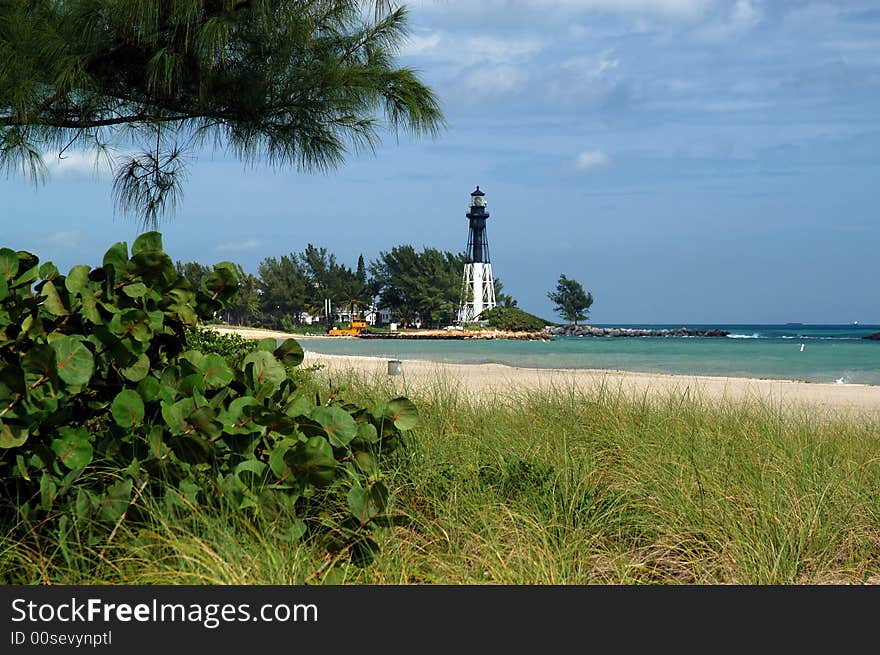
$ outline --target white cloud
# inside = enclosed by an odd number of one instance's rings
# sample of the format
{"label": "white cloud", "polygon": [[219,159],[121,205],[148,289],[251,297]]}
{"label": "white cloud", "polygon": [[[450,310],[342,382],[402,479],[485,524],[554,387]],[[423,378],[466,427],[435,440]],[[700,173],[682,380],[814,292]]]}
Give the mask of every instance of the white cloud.
{"label": "white cloud", "polygon": [[763,12],[757,0],[736,0],[726,17],[717,19],[700,28],[697,32],[697,37],[704,41],[711,42],[719,42],[739,37],[751,30],[759,24],[763,17]]}
{"label": "white cloud", "polygon": [[713,4],[712,0],[529,0],[529,4],[539,7],[556,8],[563,8],[573,10],[589,10],[610,13],[641,14],[650,14],[675,18],[693,19],[702,16]]}
{"label": "white cloud", "polygon": [[496,66],[481,66],[467,75],[464,80],[464,87],[470,96],[483,97],[494,97],[516,93],[526,86],[528,78],[521,70],[511,66],[498,65]]}
{"label": "white cloud", "polygon": [[610,163],[610,159],[605,153],[600,150],[582,151],[577,157],[575,161],[575,168],[584,171],[591,170],[605,166]]}
{"label": "white cloud", "polygon": [[521,59],[537,53],[542,49],[543,45],[541,41],[533,37],[524,37],[516,39],[502,38],[487,36],[466,39],[460,52],[464,56],[470,57],[475,61],[488,61],[494,63],[508,62],[513,59]]}
{"label": "white cloud", "polygon": [[533,36],[504,37],[485,34],[478,36],[463,37],[458,35],[438,31],[411,38],[400,51],[402,55],[430,59],[434,61],[459,67],[465,67],[510,64],[514,62],[521,63],[530,59],[544,48],[545,42]]}
{"label": "white cloud", "polygon": [[443,37],[440,32],[434,32],[421,35],[410,35],[400,50],[400,54],[404,56],[421,56],[435,52]]}
{"label": "white cloud", "polygon": [[655,108],[678,111],[693,111],[715,113],[745,112],[754,110],[765,109],[772,106],[771,102],[763,100],[754,100],[730,98],[732,99],[690,99],[653,102],[650,106]]}
{"label": "white cloud", "polygon": [[588,12],[598,12],[610,14],[639,15],[647,15],[677,19],[692,20],[697,19],[706,14],[715,4],[717,0],[518,0],[514,2],[507,0],[448,0],[441,2],[434,0],[425,0],[417,5],[418,12],[426,11],[447,17],[451,15],[469,17],[476,17],[514,11],[521,7],[538,11],[545,14],[574,14]]}
{"label": "white cloud", "polygon": [[586,56],[580,56],[568,59],[561,63],[561,68],[573,72],[578,78],[589,80],[594,80],[606,77],[608,73],[618,68],[620,64],[620,60],[613,56],[613,50],[607,50],[597,55]]}
{"label": "white cloud", "polygon": [[59,157],[58,152],[43,153],[42,157],[47,169],[50,174],[65,175],[84,175],[99,176],[109,174],[112,170],[112,158],[108,158],[105,154],[96,154],[95,152],[69,151]]}
{"label": "white cloud", "polygon": [[260,241],[256,239],[247,239],[242,241],[225,242],[217,245],[214,249],[218,252],[229,252],[250,251],[258,249],[260,245]]}

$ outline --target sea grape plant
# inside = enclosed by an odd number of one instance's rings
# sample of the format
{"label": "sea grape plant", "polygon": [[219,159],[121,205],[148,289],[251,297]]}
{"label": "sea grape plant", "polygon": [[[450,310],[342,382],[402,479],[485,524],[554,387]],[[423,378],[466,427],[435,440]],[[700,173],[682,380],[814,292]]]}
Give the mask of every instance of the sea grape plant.
{"label": "sea grape plant", "polygon": [[176,271],[158,232],[146,232],[133,241],[130,254],[126,243],[116,243],[105,253],[101,267],[74,266],[66,276],[29,252],[0,249],[0,485],[22,517],[70,511],[79,519],[113,524],[121,520],[139,493],[178,497],[192,505],[212,494],[238,510],[260,511],[280,498],[301,512],[288,534],[301,537],[319,509],[314,498],[336,498],[348,507],[344,530],[336,532],[335,548],[353,547],[368,555],[376,548],[367,531],[375,524],[387,523],[387,494],[377,467],[378,457],[400,446],[419,420],[415,406],[404,397],[370,407],[356,407],[333,393],[323,400],[293,374],[304,358],[296,340],[262,339],[234,360],[190,347],[186,335],[198,321],[212,318],[236,292],[238,281],[233,263],[218,263],[197,289]]}

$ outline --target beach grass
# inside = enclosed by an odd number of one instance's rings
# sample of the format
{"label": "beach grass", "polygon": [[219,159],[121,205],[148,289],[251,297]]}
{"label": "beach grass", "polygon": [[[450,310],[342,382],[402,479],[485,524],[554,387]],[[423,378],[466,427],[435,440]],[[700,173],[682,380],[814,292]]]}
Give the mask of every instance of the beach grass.
{"label": "beach grass", "polygon": [[[158,501],[140,500],[141,522],[123,525],[112,543],[87,544],[44,534],[41,539],[7,537],[0,542],[0,565],[15,582],[66,584],[298,584],[306,583],[411,584],[827,584],[880,582],[880,426],[873,420],[786,411],[765,404],[708,402],[685,394],[637,396],[599,385],[591,389],[560,386],[537,389],[509,387],[493,397],[468,395],[439,373],[433,385],[414,388],[391,376],[368,375],[356,370],[333,374],[332,381],[351,402],[367,403],[405,394],[417,401],[422,421],[405,450],[382,466],[393,512],[404,515],[405,524],[381,530],[380,551],[373,564],[361,568],[329,556],[313,545],[283,541],[275,527],[209,506],[173,512]],[[329,373],[317,371],[314,384],[330,385]]]}

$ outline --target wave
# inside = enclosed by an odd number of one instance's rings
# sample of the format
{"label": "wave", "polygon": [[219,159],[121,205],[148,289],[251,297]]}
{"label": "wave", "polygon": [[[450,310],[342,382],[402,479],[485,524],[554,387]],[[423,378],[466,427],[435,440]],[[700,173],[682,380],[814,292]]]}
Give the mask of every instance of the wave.
{"label": "wave", "polygon": [[737,339],[763,339],[767,340],[774,339],[790,340],[811,341],[861,341],[862,337],[827,335],[820,336],[818,335],[795,335],[761,334],[756,332],[751,334],[729,334],[726,338]]}

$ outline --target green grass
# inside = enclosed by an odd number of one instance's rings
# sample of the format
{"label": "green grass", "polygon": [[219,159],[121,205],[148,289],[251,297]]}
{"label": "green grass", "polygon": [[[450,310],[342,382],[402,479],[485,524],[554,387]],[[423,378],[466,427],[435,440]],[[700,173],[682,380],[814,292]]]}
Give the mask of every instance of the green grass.
{"label": "green grass", "polygon": [[340,378],[338,372],[332,379],[354,403],[385,399],[406,391],[418,404],[423,422],[406,452],[383,468],[394,511],[407,515],[407,525],[382,530],[378,560],[365,569],[339,563],[315,547],[279,540],[279,524],[250,521],[213,507],[174,512],[158,502],[142,501],[143,525],[124,524],[111,544],[59,543],[58,532],[0,541],[0,568],[8,579],[30,583],[282,584],[310,582],[393,584],[437,583],[458,584],[803,584],[880,582],[880,426],[873,422],[781,411],[766,406],[708,404],[675,395],[655,402],[600,388],[584,393],[567,388],[541,391],[511,391],[493,401],[477,404],[440,379],[432,390],[406,390],[399,378]]}

